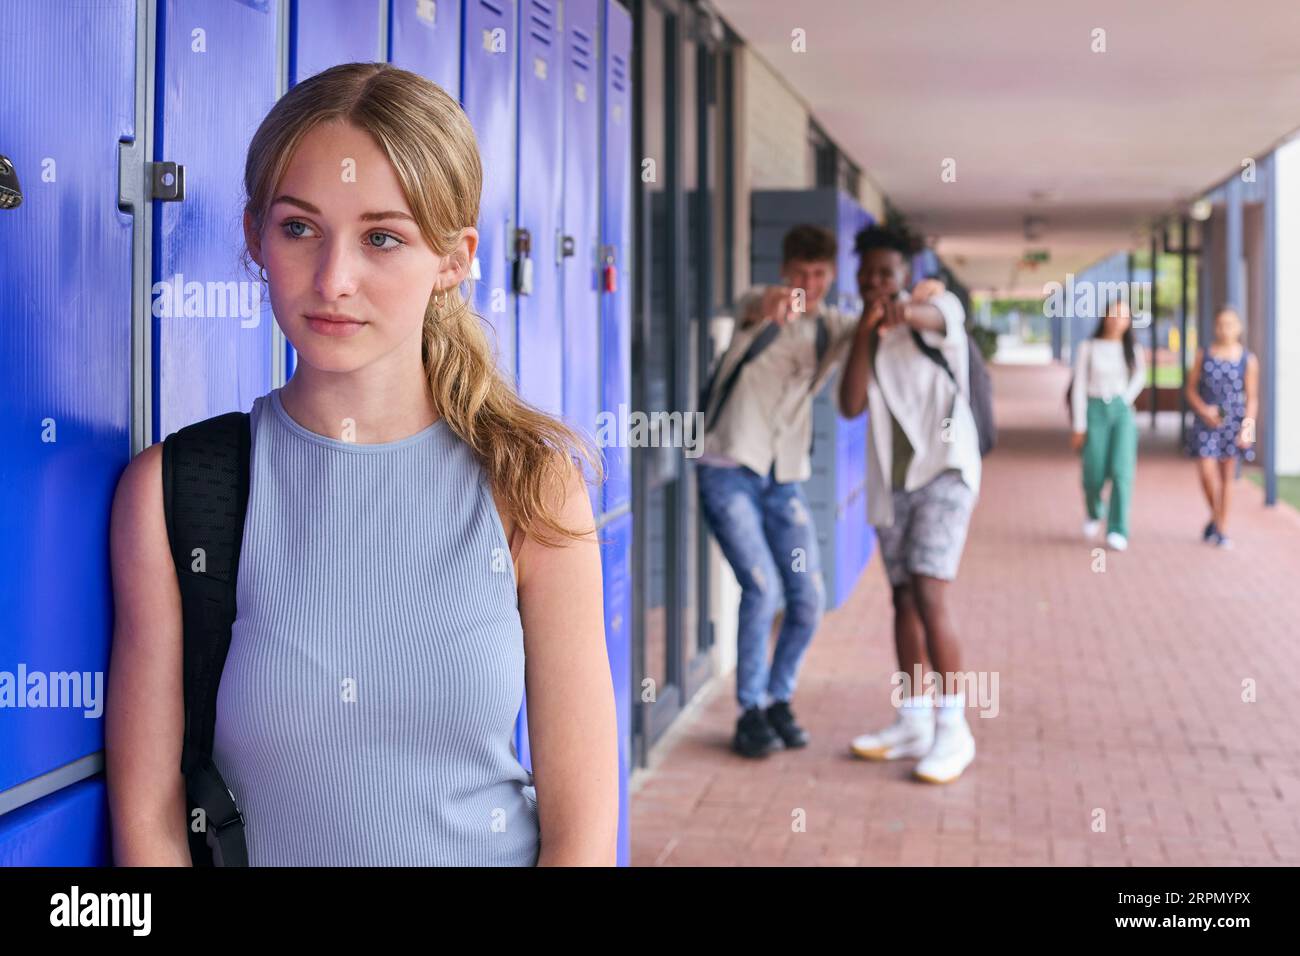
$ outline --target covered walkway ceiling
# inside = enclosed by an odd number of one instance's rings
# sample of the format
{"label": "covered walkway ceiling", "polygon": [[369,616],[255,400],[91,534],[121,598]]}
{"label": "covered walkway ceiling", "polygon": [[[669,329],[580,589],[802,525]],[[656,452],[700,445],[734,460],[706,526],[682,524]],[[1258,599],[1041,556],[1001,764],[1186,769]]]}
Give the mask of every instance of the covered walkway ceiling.
{"label": "covered walkway ceiling", "polygon": [[[713,6],[806,102],[821,125],[922,233],[938,239],[937,251],[971,289],[1030,294],[1115,250],[1145,244],[1144,224],[1184,205],[1300,126],[1300,0],[897,0],[713,0]],[[1031,272],[1016,265],[1027,248],[1048,248],[1051,262]],[[1025,240],[1026,216],[1042,218],[1041,239]],[[791,51],[792,30],[805,30],[807,53]],[[941,163],[955,159],[956,182],[940,182]],[[1093,53],[1093,30],[1105,29],[1106,53]]]}

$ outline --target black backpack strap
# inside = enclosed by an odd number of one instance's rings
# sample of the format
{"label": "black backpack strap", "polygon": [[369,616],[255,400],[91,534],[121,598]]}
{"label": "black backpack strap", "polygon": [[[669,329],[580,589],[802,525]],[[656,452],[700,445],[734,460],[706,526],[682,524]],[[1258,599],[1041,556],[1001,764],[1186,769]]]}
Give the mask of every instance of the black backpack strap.
{"label": "black backpack strap", "polygon": [[945,357],[940,350],[928,344],[914,327],[909,326],[909,332],[918,349],[946,372],[955,385],[957,384],[954,374]]}
{"label": "black backpack strap", "polygon": [[[774,322],[769,322],[750,344],[742,357],[731,370],[721,387],[720,395],[711,415],[706,416],[705,431],[711,428],[727,401],[744,367],[752,361],[774,342],[781,332],[781,326]],[[701,399],[701,410],[707,410],[722,365],[721,360],[711,375]]]}
{"label": "black backpack strap", "polygon": [[[829,331],[823,314],[819,314],[816,322],[815,359],[813,385],[814,385],[829,346]],[[815,445],[816,431],[815,426],[812,430],[809,452],[810,458],[815,454]]]}
{"label": "black backpack strap", "polygon": [[182,600],[184,639],[183,663],[185,724],[181,771],[185,777],[189,809],[203,808],[207,833],[190,831],[191,855],[197,865],[247,866],[242,816],[212,760],[217,693],[236,614],[236,583],[250,480],[250,415],[236,412],[198,422],[168,436],[163,446],[162,471],[166,524]]}
{"label": "black backpack strap", "polygon": [[815,372],[819,370],[829,347],[829,332],[825,318],[823,314],[819,314],[816,321],[815,360]]}

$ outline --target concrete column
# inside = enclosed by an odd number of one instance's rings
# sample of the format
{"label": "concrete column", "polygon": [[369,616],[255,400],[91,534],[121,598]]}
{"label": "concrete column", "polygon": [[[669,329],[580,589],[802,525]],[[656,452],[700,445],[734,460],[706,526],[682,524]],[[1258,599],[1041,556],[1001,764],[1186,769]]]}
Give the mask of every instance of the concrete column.
{"label": "concrete column", "polygon": [[[1276,149],[1273,162],[1275,188],[1270,243],[1275,292],[1272,313],[1266,319],[1272,327],[1273,355],[1259,358],[1277,371],[1273,377],[1275,401],[1272,420],[1261,423],[1273,439],[1277,474],[1300,475],[1300,373],[1300,293],[1300,270],[1295,267],[1300,261],[1300,140],[1293,140]],[[1268,414],[1262,401],[1262,414]]]}
{"label": "concrete column", "polygon": [[1226,226],[1225,304],[1241,311],[1243,304],[1242,248],[1243,244],[1242,187],[1240,176],[1234,176],[1225,183],[1226,205],[1225,227]]}

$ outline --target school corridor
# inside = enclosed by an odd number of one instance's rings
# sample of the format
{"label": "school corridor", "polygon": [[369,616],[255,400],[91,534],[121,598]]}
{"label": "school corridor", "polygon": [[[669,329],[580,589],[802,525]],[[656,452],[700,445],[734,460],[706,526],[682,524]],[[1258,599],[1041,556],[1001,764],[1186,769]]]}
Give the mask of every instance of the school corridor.
{"label": "school corridor", "polygon": [[732,674],[715,680],[634,783],[631,813],[632,865],[1300,865],[1300,649],[1295,624],[1300,615],[1300,516],[1284,504],[1265,510],[1261,488],[1244,476],[1236,485],[1232,552],[1200,543],[1205,511],[1193,466],[1177,452],[1177,418],[1170,414],[1153,433],[1149,415],[1138,416],[1142,433],[1130,549],[1105,554],[1104,570],[1082,538],[1078,459],[1068,449],[1062,396],[1070,373],[1061,365],[997,365],[993,368],[1001,444],[985,461],[983,486],[953,598],[966,671],[987,672],[997,715],[968,711],[979,754],[960,780],[942,787],[912,781],[910,761],[871,764],[848,754],[849,739],[892,720],[890,676],[895,669],[888,591],[875,554],[846,604],[828,613],[805,660],[793,706],[813,740],[807,748],[747,761],[728,749],[737,712]]}

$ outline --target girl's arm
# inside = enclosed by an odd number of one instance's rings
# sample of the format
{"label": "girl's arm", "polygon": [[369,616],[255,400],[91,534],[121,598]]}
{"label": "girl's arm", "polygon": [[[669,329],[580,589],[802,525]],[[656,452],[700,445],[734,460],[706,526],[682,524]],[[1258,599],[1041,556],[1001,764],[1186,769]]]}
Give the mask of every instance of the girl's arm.
{"label": "girl's arm", "polygon": [[1184,392],[1190,409],[1200,418],[1213,427],[1217,427],[1219,423],[1217,409],[1213,409],[1202,400],[1199,394],[1199,383],[1203,359],[1203,349],[1198,347],[1195,354],[1191,369],[1187,372],[1187,380]]}
{"label": "girl's arm", "polygon": [[1072,430],[1076,434],[1086,433],[1087,408],[1088,368],[1087,354],[1091,347],[1091,340],[1083,339],[1076,350],[1071,395]]}
{"label": "girl's arm", "polygon": [[[593,532],[586,539],[547,546],[528,536],[520,550],[517,581],[526,657],[527,716],[541,831],[538,866],[615,866],[619,812],[618,733],[614,694],[605,638],[600,549]],[[590,501],[581,470],[571,466],[555,511],[560,522],[573,529],[595,529]]]}
{"label": "girl's arm", "polygon": [[114,625],[105,716],[106,775],[114,860],[118,866],[190,866],[184,780],[180,768],[184,724],[182,671],[183,633],[180,593],[165,526],[161,473],[162,444],[154,444],[131,460],[119,481],[111,512],[110,549],[114,603]]}
{"label": "girl's arm", "polygon": [[1248,356],[1245,378],[1246,402],[1245,418],[1238,436],[1238,445],[1243,448],[1253,444],[1256,436],[1256,428],[1255,423],[1258,405],[1258,387],[1259,371],[1258,362],[1254,354]]}
{"label": "girl's arm", "polygon": [[1144,349],[1140,346],[1134,346],[1134,366],[1124,393],[1124,400],[1127,405],[1132,406],[1145,385],[1146,362]]}

